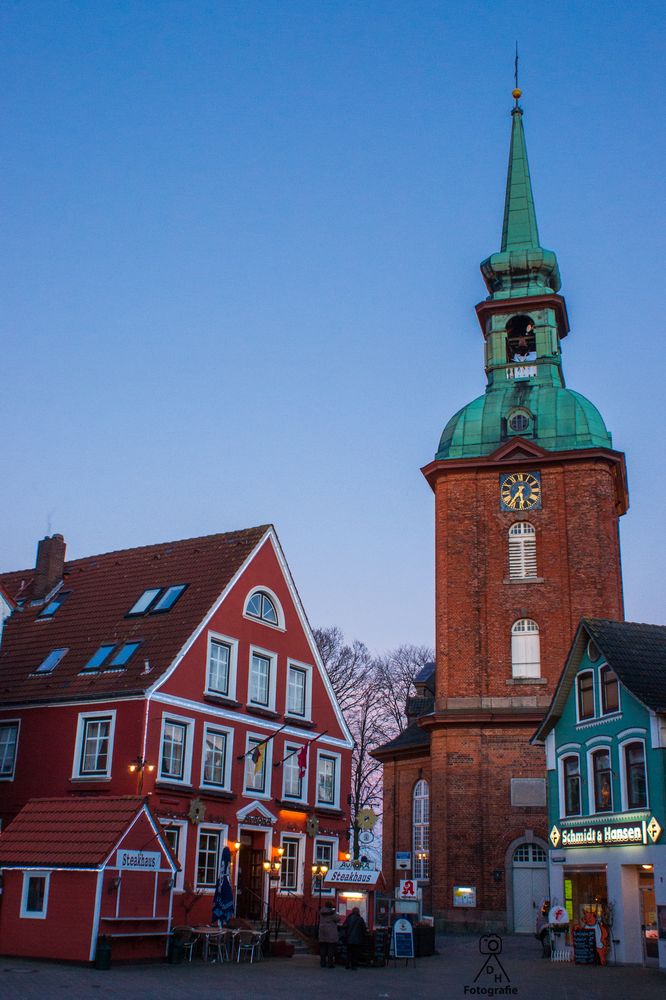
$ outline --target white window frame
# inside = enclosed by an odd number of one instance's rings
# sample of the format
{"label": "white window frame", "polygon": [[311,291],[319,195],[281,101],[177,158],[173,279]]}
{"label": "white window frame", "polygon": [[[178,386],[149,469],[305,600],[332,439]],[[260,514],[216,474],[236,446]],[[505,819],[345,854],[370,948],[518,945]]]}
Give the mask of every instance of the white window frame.
{"label": "white window frame", "polygon": [[[586,668],[580,671],[576,674],[575,687],[575,696],[576,718],[577,724],[584,724],[589,723],[598,718],[597,709],[597,704],[598,672],[593,668]],[[580,697],[579,690],[580,678],[584,675],[589,673],[592,678],[592,702],[593,710],[592,715],[583,717],[580,714]]]}
{"label": "white window frame", "polygon": [[[615,791],[613,783],[613,761],[612,742],[604,737],[598,739],[593,743],[587,747],[586,754],[587,777],[588,791],[588,812],[590,816],[596,816],[605,817],[609,816],[614,812],[616,807],[615,798]],[[593,762],[593,754],[602,750],[607,751],[609,756],[611,776],[611,809],[606,811],[600,812],[596,811],[595,790],[595,778]]]}
{"label": "white window frame", "polygon": [[[306,803],[307,799],[309,761],[306,765],[305,774],[301,780],[301,793],[298,797],[287,794],[286,787],[287,772],[285,763],[282,764],[283,775],[282,792],[282,799],[289,802]],[[303,748],[305,744],[288,741],[284,745],[284,754],[283,759],[295,751],[299,751]],[[295,762],[295,767],[298,768],[297,753],[286,763]]]}
{"label": "white window frame", "polygon": [[[299,719],[306,721],[311,721],[312,705],[312,677],[313,671],[312,666],[290,658],[287,662],[285,698],[285,717],[289,717]],[[290,672],[292,668],[304,673],[305,677],[304,706],[304,713],[302,714],[295,712],[289,710],[289,684]]]}
{"label": "white window frame", "polygon": [[[559,808],[559,816],[564,819],[579,817],[583,815],[584,800],[583,783],[583,776],[580,752],[578,748],[562,748],[558,758],[558,786]],[[564,760],[575,756],[578,760],[578,768],[580,787],[580,792],[579,796],[580,804],[580,810],[578,814],[571,814],[570,818],[566,812],[565,774],[564,773]]]}
{"label": "white window frame", "polygon": [[[635,733],[624,738],[618,743],[618,750],[620,762],[620,774],[621,808],[622,812],[642,812],[650,809],[650,793],[648,777],[648,760],[646,740],[644,734]],[[628,803],[628,779],[626,765],[625,748],[629,745],[635,743],[641,743],[643,747],[644,768],[646,789],[646,805],[638,807],[630,807]]]}
{"label": "white window frame", "polygon": [[[315,800],[317,808],[339,809],[340,791],[340,783],[341,755],[327,749],[318,749],[317,754],[316,784],[315,789]],[[334,802],[329,802],[321,801],[319,797],[319,784],[320,762],[322,756],[331,759],[335,759],[336,763],[335,770],[335,775]]]}
{"label": "white window frame", "polygon": [[22,719],[2,719],[0,722],[0,727],[16,727],[16,733],[11,773],[0,774],[0,781],[13,781],[15,777],[19,747],[19,743],[21,724]]}
{"label": "white window frame", "polygon": [[[282,631],[286,631],[284,613],[281,602],[273,590],[268,586],[261,584],[254,587],[246,594],[243,605],[243,617],[250,621],[258,623],[266,627]],[[257,592],[264,592],[271,600],[275,608],[278,620],[277,624],[269,622],[264,619],[248,613],[246,609],[248,604],[251,599]]]}
{"label": "white window frame", "polygon": [[[193,879],[195,890],[205,893],[214,893],[215,889],[215,883],[220,872],[222,853],[224,847],[228,839],[228,824],[202,822],[198,828],[195,849]],[[215,882],[212,884],[201,884],[198,880],[198,864],[201,840],[202,833],[210,833],[219,834],[219,845],[216,868]]]}
{"label": "white window frame", "polygon": [[266,734],[262,734],[254,732],[246,732],[245,757],[243,763],[243,795],[248,798],[255,799],[272,799],[271,786],[273,746],[274,739],[269,739],[265,745],[263,762],[264,766],[264,791],[257,789],[251,788],[246,785],[246,776],[247,774],[250,747],[250,740],[254,741],[263,742],[268,738]]}
{"label": "white window frame", "polygon": [[[195,728],[195,720],[190,717],[184,717],[172,712],[163,712],[162,719],[160,737],[157,780],[169,784],[187,786],[191,786],[192,762],[193,747]],[[180,778],[162,773],[165,730],[168,723],[185,726],[185,741],[183,761],[183,776]]]}
{"label": "white window frame", "polygon": [[[529,617],[515,620],[511,628],[511,659],[512,677],[516,679],[524,679],[529,680],[541,677],[541,655],[540,644],[541,632],[537,622]],[[518,660],[517,656],[521,646],[527,647],[527,639],[536,639],[536,644],[532,641],[531,646],[536,646],[537,660]],[[531,622],[536,628],[516,631],[516,627],[523,622]]]}
{"label": "white window frame", "polygon": [[[232,701],[236,699],[237,668],[238,658],[238,640],[214,631],[209,631],[207,636],[205,693],[215,696],[228,698]],[[210,665],[211,649],[214,643],[226,645],[230,648],[228,692],[225,694],[210,686]]]}
{"label": "white window frame", "polygon": [[[313,839],[313,844],[312,865],[317,864],[317,845],[321,843],[331,844],[331,860],[329,868],[334,867],[338,859],[339,851],[339,837],[318,835]],[[334,886],[322,883],[321,897],[330,897],[335,895],[336,890]],[[312,897],[319,897],[319,890],[317,886],[317,880],[313,875],[312,882]]]}
{"label": "white window frame", "polygon": [[184,890],[184,885],[185,869],[187,853],[187,841],[188,825],[187,821],[163,817],[159,820],[163,828],[178,828],[178,848],[176,856],[180,864],[180,870],[174,873],[174,890],[179,892]]}
{"label": "white window frame", "polygon": [[536,528],[528,521],[517,521],[509,528],[508,537],[509,579],[514,580],[533,580],[537,578]]}
{"label": "white window frame", "polygon": [[[20,917],[26,919],[46,919],[48,910],[48,905],[51,871],[46,870],[23,870],[23,881],[21,897]],[[43,908],[41,911],[31,911],[27,910],[29,883],[31,878],[44,878],[45,882]]]}
{"label": "white window frame", "polygon": [[[83,712],[78,715],[72,771],[71,778],[78,781],[111,781],[116,717],[116,709],[110,709],[105,711]],[[83,740],[87,722],[102,719],[110,719],[107,767],[105,773],[93,774],[81,774],[81,756],[83,748]]]}
{"label": "white window frame", "polygon": [[304,891],[305,854],[306,846],[306,835],[302,833],[287,831],[282,831],[280,835],[280,846],[284,847],[285,840],[299,841],[296,874],[296,889],[291,889],[284,887],[280,884],[278,890],[279,894],[289,894],[302,896]]}
{"label": "white window frame", "polygon": [[[415,880],[421,882],[430,881],[430,846],[431,824],[431,805],[430,784],[426,779],[420,778],[414,785],[412,792],[411,812],[412,828],[412,872]],[[415,814],[416,810],[417,790],[423,784],[427,791],[427,795],[419,795],[418,797],[421,802],[425,799],[427,803],[428,813],[426,822],[422,819],[417,823]],[[417,847],[416,841],[417,825],[421,831],[426,830],[427,836],[421,839],[427,839],[427,846]],[[428,854],[426,860],[419,862],[416,856],[419,852]],[[427,874],[421,874],[424,868]],[[417,872],[417,865],[420,866]]]}
{"label": "white window frame", "polygon": [[[234,729],[214,722],[207,721],[204,724],[201,753],[200,787],[213,790],[231,791],[232,771]],[[206,741],[209,731],[225,735],[226,741],[223,785],[205,780]]]}
{"label": "white window frame", "polygon": [[[252,706],[269,711],[275,711],[278,658],[277,653],[252,644],[249,649],[248,670],[247,699],[247,705]],[[251,699],[252,667],[253,656],[256,655],[269,659],[268,698],[268,703],[264,704]]]}

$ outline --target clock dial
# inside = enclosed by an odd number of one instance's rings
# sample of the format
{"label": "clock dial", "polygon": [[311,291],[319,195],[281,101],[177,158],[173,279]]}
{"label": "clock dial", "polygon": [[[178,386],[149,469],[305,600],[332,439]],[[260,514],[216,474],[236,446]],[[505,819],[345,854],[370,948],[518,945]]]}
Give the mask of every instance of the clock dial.
{"label": "clock dial", "polygon": [[517,472],[500,476],[500,504],[502,510],[519,511],[541,508],[541,485],[539,473]]}

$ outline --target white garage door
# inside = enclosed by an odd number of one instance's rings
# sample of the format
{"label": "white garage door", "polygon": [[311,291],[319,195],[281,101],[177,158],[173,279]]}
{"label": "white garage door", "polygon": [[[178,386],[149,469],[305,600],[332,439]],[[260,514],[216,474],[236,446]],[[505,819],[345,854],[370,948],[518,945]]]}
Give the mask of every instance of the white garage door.
{"label": "white garage door", "polygon": [[534,933],[537,913],[543,899],[549,896],[547,863],[545,851],[537,844],[520,844],[514,853],[512,871],[513,889],[514,929],[515,933]]}

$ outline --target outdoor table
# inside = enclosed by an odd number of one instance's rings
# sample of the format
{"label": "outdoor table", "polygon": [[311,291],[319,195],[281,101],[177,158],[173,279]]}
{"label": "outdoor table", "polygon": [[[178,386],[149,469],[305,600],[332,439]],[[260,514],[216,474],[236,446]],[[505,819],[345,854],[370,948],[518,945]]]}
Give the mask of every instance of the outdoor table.
{"label": "outdoor table", "polygon": [[192,928],[193,933],[202,940],[202,955],[204,962],[208,961],[209,950],[210,942],[220,938],[227,933],[227,928],[221,928],[217,925],[200,925]]}

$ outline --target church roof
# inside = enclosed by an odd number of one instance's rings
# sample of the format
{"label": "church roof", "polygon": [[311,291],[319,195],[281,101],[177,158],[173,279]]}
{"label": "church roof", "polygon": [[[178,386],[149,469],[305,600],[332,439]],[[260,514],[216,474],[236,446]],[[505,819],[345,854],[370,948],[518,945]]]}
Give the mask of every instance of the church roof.
{"label": "church roof", "polygon": [[527,410],[531,416],[531,431],[521,433],[548,451],[612,447],[612,438],[597,408],[581,394],[563,387],[550,385],[533,385],[517,382],[500,389],[495,388],[466,405],[449,420],[443,431],[436,456],[436,460],[476,457],[491,454],[507,440],[506,422],[510,413],[516,409]]}

